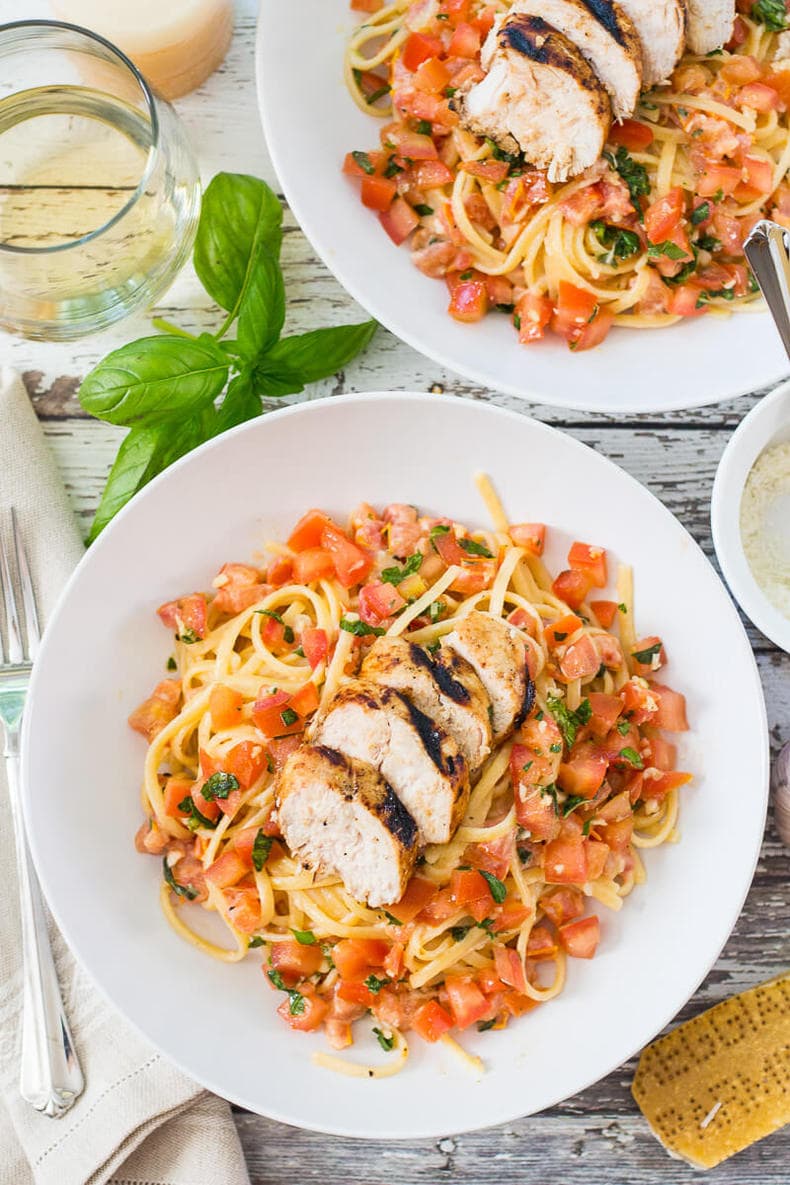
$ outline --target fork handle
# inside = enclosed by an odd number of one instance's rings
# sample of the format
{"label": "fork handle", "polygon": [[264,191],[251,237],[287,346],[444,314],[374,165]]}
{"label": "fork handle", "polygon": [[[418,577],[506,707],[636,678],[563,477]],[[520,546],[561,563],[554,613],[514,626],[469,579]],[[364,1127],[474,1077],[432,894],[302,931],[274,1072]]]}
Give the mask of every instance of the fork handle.
{"label": "fork handle", "polygon": [[68,1111],[82,1092],[84,1081],[63,1004],[50,944],[40,887],[28,852],[21,809],[19,769],[19,757],[16,742],[11,742],[5,752],[17,857],[23,960],[23,1009],[20,1093],[34,1108],[55,1119]]}

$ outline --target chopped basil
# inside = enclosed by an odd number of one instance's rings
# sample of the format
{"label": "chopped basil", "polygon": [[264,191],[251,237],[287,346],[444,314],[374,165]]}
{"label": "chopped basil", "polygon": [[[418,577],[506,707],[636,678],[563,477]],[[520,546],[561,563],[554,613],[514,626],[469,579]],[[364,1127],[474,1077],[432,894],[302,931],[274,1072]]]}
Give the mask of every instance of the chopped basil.
{"label": "chopped basil", "polygon": [[398,926],[402,925],[401,921],[388,911],[384,910],[385,916],[390,924]]}
{"label": "chopped basil", "polygon": [[404,171],[402,166],[398,165],[393,156],[390,156],[386,167],[384,170],[384,177],[391,178]]}
{"label": "chopped basil", "polygon": [[394,1046],[394,1036],[386,1036],[380,1028],[374,1026],[373,1032],[376,1036],[379,1044],[383,1050],[388,1052],[392,1050]]}
{"label": "chopped basil", "polygon": [[467,269],[459,274],[459,279],[462,281],[467,281],[473,279],[473,269]]}
{"label": "chopped basil", "polygon": [[575,711],[570,710],[562,699],[548,697],[547,705],[555,720],[569,749],[574,743],[579,730],[582,726],[588,723],[593,713],[588,699],[584,699]]}
{"label": "chopped basil", "polygon": [[193,900],[198,896],[198,892],[191,884],[183,885],[179,884],[175,879],[172,870],[169,866],[166,855],[163,859],[163,869],[165,881],[173,892],[183,897],[188,900]]}
{"label": "chopped basil", "polygon": [[463,538],[458,540],[459,545],[467,554],[494,559],[493,555],[485,545],[471,538]]}
{"label": "chopped basil", "polygon": [[488,916],[481,921],[475,923],[476,928],[479,928],[490,934],[493,933],[494,919]]}
{"label": "chopped basil", "polygon": [[402,567],[392,567],[383,569],[380,575],[381,582],[397,585],[411,575],[417,572],[421,566],[424,557],[419,553],[415,553],[408,557]]}
{"label": "chopped basil", "polygon": [[558,798],[558,789],[556,785],[552,783],[547,786],[540,788],[541,796],[547,796],[551,798],[553,802],[554,814],[559,817],[561,813],[561,810]]}
{"label": "chopped basil", "polygon": [[594,220],[589,224],[600,244],[609,249],[605,253],[598,256],[599,261],[613,267],[618,261],[630,258],[640,250],[641,245],[639,237],[635,232],[613,226],[608,225],[601,220]]}
{"label": "chopped basil", "polygon": [[485,870],[481,869],[481,874],[487,882],[493,898],[497,904],[501,904],[505,899],[507,895],[507,890],[505,884],[499,879],[491,873]]}
{"label": "chopped basil", "polygon": [[300,715],[293,709],[289,707],[283,710],[280,714],[280,718],[284,727],[290,727],[298,721]]}
{"label": "chopped basil", "polygon": [[634,208],[641,221],[642,218],[642,208],[638,197],[650,194],[650,182],[645,167],[633,160],[624,146],[618,146],[615,154],[604,153],[605,158],[620,176],[628,188]]}
{"label": "chopped basil", "polygon": [[365,986],[374,994],[378,994],[382,988],[392,981],[388,978],[380,978],[371,973],[364,981]]}
{"label": "chopped basil", "polygon": [[567,639],[568,635],[566,632],[559,632],[553,631],[553,635],[556,642],[561,642]]}
{"label": "chopped basil", "polygon": [[719,298],[731,301],[735,299],[735,293],[733,288],[724,288],[714,291],[705,291],[701,292],[697,300],[695,307],[700,308],[713,299]]}
{"label": "chopped basil", "polygon": [[627,605],[623,602],[619,602],[617,608],[621,613],[626,614],[628,613]]}
{"label": "chopped basil", "polygon": [[372,175],[376,172],[368,154],[363,151],[353,151],[351,155],[356,164],[368,175]]}
{"label": "chopped basil", "polygon": [[686,250],[669,240],[666,240],[658,244],[648,243],[648,256],[651,258],[656,258],[663,255],[671,260],[677,261],[685,258],[687,254]]}
{"label": "chopped basil", "polygon": [[582,835],[585,837],[589,836],[590,830],[593,824],[593,819],[591,818],[585,821],[582,828]]}
{"label": "chopped basil", "polygon": [[483,1032],[489,1030],[494,1026],[496,1022],[496,1018],[491,1018],[491,1019],[483,1021],[478,1022],[477,1026],[478,1032]]}
{"label": "chopped basil", "polygon": [[513,322],[514,326],[519,331],[521,327],[521,317],[519,314],[515,314],[513,318]]}
{"label": "chopped basil", "polygon": [[177,669],[177,663],[174,657],[170,656],[167,661],[166,668],[168,670],[173,671]]}
{"label": "chopped basil", "polygon": [[639,753],[633,748],[629,746],[622,749],[619,754],[619,757],[629,762],[635,768],[639,770],[644,769],[644,763]]}
{"label": "chopped basil", "polygon": [[723,199],[724,193],[722,188],[720,186],[712,196],[713,203],[720,203]]}
{"label": "chopped basil", "polygon": [[273,841],[273,838],[264,834],[263,830],[259,830],[255,838],[252,849],[252,857],[253,865],[256,871],[261,872],[270,853]]}
{"label": "chopped basil", "polygon": [[302,646],[300,645],[295,649],[294,654],[299,657],[305,658],[305,654]]}
{"label": "chopped basil", "polygon": [[493,139],[486,137],[486,143],[489,148],[494,159],[506,162],[510,164],[522,164],[524,159],[523,153],[510,153],[501,148]]}
{"label": "chopped basil", "polygon": [[419,134],[431,136],[432,132],[432,125],[430,121],[425,119],[422,119],[417,122],[416,130]]}
{"label": "chopped basil", "polygon": [[524,846],[517,846],[516,850],[520,862],[525,865],[531,860],[532,856],[530,849]]}
{"label": "chopped basil", "polygon": [[578,807],[588,801],[582,796],[568,795],[562,807],[562,816],[567,817]]}
{"label": "chopped basil", "polygon": [[253,949],[259,947],[263,945],[265,941],[263,937],[259,935],[255,935],[250,937],[248,941],[248,949]]}
{"label": "chopped basil", "polygon": [[187,795],[182,801],[178,803],[178,810],[187,816],[186,825],[191,832],[202,826],[214,830],[217,825],[217,821],[209,819],[200,811],[191,795]]}
{"label": "chopped basil", "polygon": [[769,31],[780,32],[788,28],[785,0],[755,0],[749,14],[753,20],[764,25]]}
{"label": "chopped basil", "polygon": [[201,788],[201,794],[208,802],[218,798],[226,801],[231,791],[240,789],[240,783],[234,775],[223,771],[217,771],[209,777]]}
{"label": "chopped basil", "polygon": [[275,969],[271,969],[267,971],[267,975],[274,987],[283,991],[288,990],[279,971]]}
{"label": "chopped basil", "polygon": [[430,528],[430,538],[432,539],[438,536],[447,534],[451,531],[449,525],[443,524],[436,524]]}
{"label": "chopped basil", "polygon": [[453,97],[457,93],[457,88],[449,85],[444,88],[444,95],[449,98]]}
{"label": "chopped basil", "polygon": [[556,742],[549,746],[549,751],[556,754],[562,751],[562,743]]}
{"label": "chopped basil", "polygon": [[662,648],[662,643],[659,641],[648,648],[638,651],[632,652],[632,657],[639,663],[643,665],[648,665],[652,663],[653,658],[659,654]]}
{"label": "chopped basil", "polygon": [[698,225],[710,217],[710,203],[706,201],[703,202],[690,213],[690,222],[694,225]]}
{"label": "chopped basil", "polygon": [[292,644],[295,638],[293,629],[285,623],[281,615],[274,611],[268,610],[256,610],[256,614],[264,615],[273,619],[284,627],[284,641],[288,644]]}
{"label": "chopped basil", "polygon": [[469,925],[457,925],[451,928],[450,932],[455,942],[459,942],[465,937],[472,927]]}
{"label": "chopped basil", "polygon": [[295,990],[288,990],[289,1006],[289,1011],[290,1015],[302,1015],[305,1011],[305,1000],[302,994]]}
{"label": "chopped basil", "polygon": [[292,932],[297,942],[302,945],[314,945],[317,941],[315,934],[310,930],[305,931],[301,930],[293,929]]}
{"label": "chopped basil", "polygon": [[515,307],[512,303],[508,304],[504,303],[497,303],[495,306],[496,310],[509,315],[513,313]]}
{"label": "chopped basil", "polygon": [[428,615],[431,622],[436,623],[446,609],[446,603],[440,600],[436,600],[428,606]]}
{"label": "chopped basil", "polygon": [[180,634],[176,634],[176,639],[186,644],[193,644],[201,640],[200,636],[191,628],[187,628]]}
{"label": "chopped basil", "polygon": [[525,763],[522,767],[523,772],[527,772],[531,768],[534,763],[532,759]]}
{"label": "chopped basil", "polygon": [[426,650],[432,655],[436,654],[440,648],[441,643],[439,639],[437,639],[433,642],[426,645]]}
{"label": "chopped basil", "polygon": [[630,730],[631,724],[626,720],[620,720],[617,724],[617,730],[620,735],[626,735]]}
{"label": "chopped basil", "polygon": [[339,624],[341,629],[357,637],[372,636],[382,636],[385,632],[384,628],[372,626],[360,620],[353,621],[346,618],[342,618]]}
{"label": "chopped basil", "polygon": [[416,213],[422,217],[431,216],[434,212],[433,207],[423,203],[419,203],[414,206]]}
{"label": "chopped basil", "polygon": [[702,235],[696,240],[696,245],[699,249],[707,251],[713,254],[719,251],[722,245],[721,241],[716,237],[712,235]]}
{"label": "chopped basil", "polygon": [[365,96],[366,102],[369,105],[373,105],[380,99],[384,97],[390,93],[391,87],[386,83],[382,83],[384,84],[370,94]]}

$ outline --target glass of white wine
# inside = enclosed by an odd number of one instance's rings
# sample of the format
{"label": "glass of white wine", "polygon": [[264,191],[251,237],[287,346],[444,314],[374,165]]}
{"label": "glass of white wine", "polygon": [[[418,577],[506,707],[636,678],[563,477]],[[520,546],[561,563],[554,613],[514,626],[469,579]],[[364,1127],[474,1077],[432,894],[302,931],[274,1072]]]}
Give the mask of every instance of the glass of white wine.
{"label": "glass of white wine", "polygon": [[164,292],[188,257],[196,228],[200,202],[199,172],[184,130],[170,105],[154,94],[132,62],[112,44],[88,30],[56,21],[21,21],[0,26],[0,327],[33,339],[69,340],[103,329],[131,312],[150,305]]}

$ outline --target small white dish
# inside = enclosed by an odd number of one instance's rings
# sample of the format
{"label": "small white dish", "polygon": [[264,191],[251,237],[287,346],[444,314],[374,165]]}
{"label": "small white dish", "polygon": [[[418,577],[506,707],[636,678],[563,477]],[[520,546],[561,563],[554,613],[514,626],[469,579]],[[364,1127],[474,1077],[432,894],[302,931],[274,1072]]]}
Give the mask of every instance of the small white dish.
{"label": "small white dish", "polygon": [[740,527],[740,511],[742,495],[748,475],[761,453],[770,446],[790,441],[790,383],[785,383],[760,401],[743,420],[730,439],[719,464],[712,493],[711,522],[715,550],[724,576],[733,595],[745,613],[758,629],[783,650],[790,653],[790,620],[770,602],[754,576],[744,551]]}

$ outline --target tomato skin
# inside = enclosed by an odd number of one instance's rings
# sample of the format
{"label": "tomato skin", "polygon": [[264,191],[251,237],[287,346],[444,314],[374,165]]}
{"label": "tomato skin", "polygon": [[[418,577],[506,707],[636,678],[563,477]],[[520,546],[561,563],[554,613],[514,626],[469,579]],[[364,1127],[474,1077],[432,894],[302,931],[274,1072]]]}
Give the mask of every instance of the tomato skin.
{"label": "tomato skin", "polygon": [[305,584],[315,583],[323,579],[329,579],[334,576],[334,565],[330,553],[321,547],[312,547],[306,549],[295,556],[293,562],[293,574],[295,582]]}
{"label": "tomato skin", "polygon": [[587,575],[591,585],[597,588],[604,588],[608,581],[606,552],[603,548],[576,541],[572,545],[568,554],[568,562],[571,569],[582,572]]}
{"label": "tomato skin", "polygon": [[557,944],[547,927],[540,925],[535,925],[531,931],[528,940],[526,954],[527,958],[536,961],[553,958],[557,952]]}
{"label": "tomato skin", "polygon": [[297,714],[297,719],[287,724],[283,717],[283,713],[287,713],[291,698],[287,692],[279,691],[272,694],[266,695],[259,699],[253,704],[252,717],[257,728],[268,738],[277,738],[291,735],[304,731],[304,722]]}
{"label": "tomato skin", "polygon": [[433,1043],[437,1041],[448,1031],[453,1027],[453,1019],[447,1011],[435,1000],[431,1000],[422,1005],[416,1012],[413,1019],[413,1030],[426,1041]]}
{"label": "tomato skin", "polygon": [[379,214],[379,219],[383,228],[396,245],[402,244],[419,224],[420,218],[413,209],[402,197],[398,196],[392,203],[388,210]]}
{"label": "tomato skin", "polygon": [[601,627],[606,630],[610,629],[615,619],[618,608],[618,604],[612,601],[604,600],[590,601],[590,607],[593,611]]}
{"label": "tomato skin", "polygon": [[651,691],[658,701],[658,710],[652,721],[657,727],[673,732],[688,731],[689,727],[686,712],[686,703],[685,696],[661,684],[653,682],[649,685]]}
{"label": "tomato skin", "polygon": [[482,921],[493,909],[494,903],[488,883],[478,870],[456,870],[452,873],[449,886],[449,895],[451,900],[456,906],[464,909],[477,921]]}
{"label": "tomato skin", "polygon": [[523,961],[515,949],[495,944],[494,949],[495,970],[497,974],[503,983],[522,993],[526,991],[527,984],[526,971]]}
{"label": "tomato skin", "polygon": [[341,979],[348,981],[361,979],[373,968],[382,968],[390,949],[390,944],[380,939],[341,939],[332,949],[332,957]]}
{"label": "tomato skin", "polygon": [[576,748],[567,762],[561,764],[557,779],[558,785],[569,794],[586,798],[593,798],[606,778],[608,763],[607,755],[600,753],[592,744],[584,743]]}
{"label": "tomato skin", "polygon": [[578,889],[558,888],[541,897],[539,903],[541,907],[554,924],[558,926],[581,916],[584,912],[584,896]]}
{"label": "tomato skin", "polygon": [[439,38],[427,36],[418,32],[411,32],[404,44],[401,57],[403,66],[410,71],[415,72],[423,62],[431,58],[439,57],[443,52],[443,44]]}
{"label": "tomato skin", "polygon": [[430,880],[414,875],[409,881],[403,896],[399,902],[394,903],[388,907],[388,912],[403,924],[410,922],[422,911],[427,904],[436,894],[436,887]]}
{"label": "tomato skin", "polygon": [[389,178],[365,175],[362,181],[360,193],[362,204],[370,209],[381,212],[387,211],[391,205],[397,193],[397,186],[395,181]]}
{"label": "tomato skin", "polygon": [[472,1024],[490,1014],[491,1007],[489,1002],[470,976],[446,976],[444,988],[455,1026],[460,1030],[466,1029]]}
{"label": "tomato skin", "polygon": [[558,928],[558,935],[561,943],[568,954],[573,957],[589,959],[593,957],[600,940],[600,923],[596,914],[576,921],[570,922]]}
{"label": "tomato skin", "polygon": [[344,588],[349,588],[365,579],[373,567],[373,557],[364,552],[333,524],[323,530],[321,539],[322,547],[331,555],[337,577]]}
{"label": "tomato skin", "polygon": [[569,339],[571,335],[589,322],[594,315],[598,305],[596,296],[587,290],[579,288],[562,279],[558,286],[558,297],[551,325],[554,332]]}
{"label": "tomato skin", "polygon": [[195,593],[161,605],[157,610],[157,614],[165,625],[178,632],[191,630],[200,639],[204,638],[207,627],[207,604],[206,597],[201,593]]}
{"label": "tomato skin", "polygon": [[298,521],[287,541],[289,548],[296,552],[301,552],[307,549],[320,547],[322,533],[327,526],[337,526],[323,511],[316,509],[311,509]]}
{"label": "tomato skin", "polygon": [[692,780],[692,774],[673,770],[664,770],[653,768],[648,768],[643,772],[642,797],[647,798],[663,798],[670,790],[679,788]]}
{"label": "tomato skin", "polygon": [[300,980],[308,977],[319,970],[323,957],[320,945],[303,945],[291,939],[273,943],[271,947],[271,964],[280,974],[288,987],[293,987]]}
{"label": "tomato skin", "polygon": [[240,720],[240,715],[244,697],[240,693],[225,685],[219,684],[212,688],[209,698],[209,709],[213,729],[217,731],[234,727]]}
{"label": "tomato skin", "polygon": [[676,186],[654,202],[646,210],[644,216],[645,229],[649,240],[655,244],[663,243],[668,237],[680,224],[685,206],[685,198],[683,190],[680,186]]}
{"label": "tomato skin", "polygon": [[522,524],[514,524],[509,527],[509,532],[512,540],[515,545],[523,548],[531,554],[540,557],[544,552],[546,536],[546,525],[541,523],[524,523]]}
{"label": "tomato skin", "polygon": [[248,871],[246,864],[234,849],[229,848],[206,870],[205,879],[219,889],[228,888],[236,884]]}
{"label": "tomato skin", "polygon": [[586,696],[589,700],[592,714],[589,725],[591,733],[596,739],[603,740],[615,725],[623,710],[623,703],[619,697],[600,692],[591,692]]}
{"label": "tomato skin", "polygon": [[587,879],[587,863],[585,850],[581,840],[573,840],[560,837],[547,843],[544,853],[544,875],[547,883],[564,884],[584,884]]}
{"label": "tomato skin", "polygon": [[624,146],[629,152],[642,151],[650,145],[654,138],[653,132],[648,125],[632,119],[625,119],[618,123],[613,123],[609,132],[608,139],[610,143]]}
{"label": "tomato skin", "polygon": [[306,658],[312,670],[316,669],[321,662],[326,660],[328,653],[328,639],[325,629],[308,627],[302,631],[300,642]]}
{"label": "tomato skin", "polygon": [[293,564],[290,558],[283,556],[278,556],[273,559],[268,568],[266,574],[266,582],[274,588],[279,588],[291,581],[293,573]]}
{"label": "tomato skin", "polygon": [[360,588],[359,597],[359,616],[365,622],[373,626],[378,626],[384,621],[405,607],[406,601],[392,584],[379,581],[374,581]]}
{"label": "tomato skin", "polygon": [[318,1029],[326,1018],[329,1008],[328,1002],[317,995],[315,988],[312,984],[306,984],[299,990],[305,1004],[302,1013],[292,1014],[289,999],[285,999],[278,1007],[277,1012],[293,1030],[308,1032]]}
{"label": "tomato skin", "polygon": [[483,318],[488,310],[488,297],[486,285],[483,280],[472,279],[467,281],[460,281],[453,286],[448,312],[455,320],[467,323],[477,322]]}
{"label": "tomato skin", "polygon": [[568,569],[559,573],[552,585],[552,590],[556,596],[572,609],[579,609],[584,602],[590,590],[590,581],[587,574],[578,570]]}

